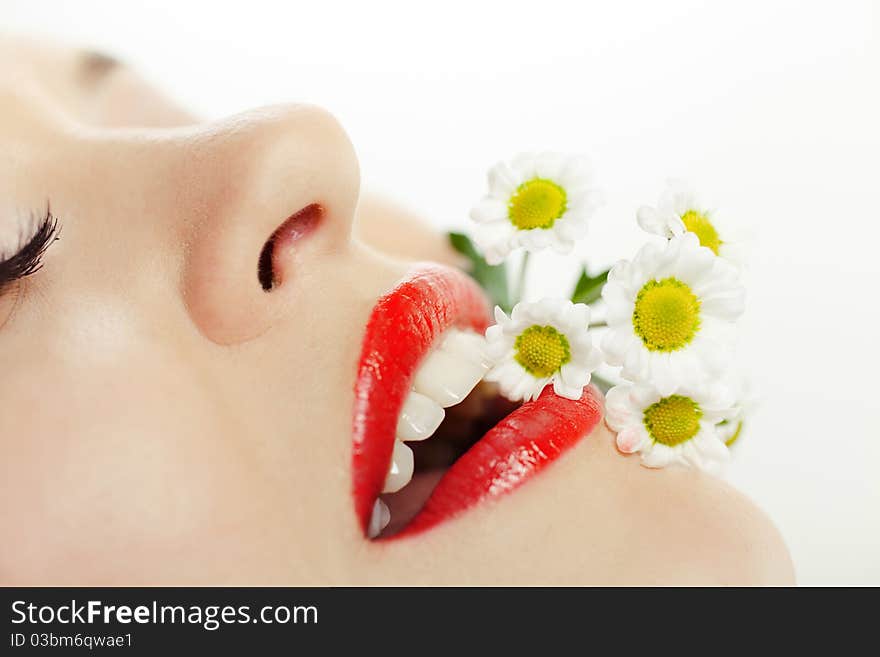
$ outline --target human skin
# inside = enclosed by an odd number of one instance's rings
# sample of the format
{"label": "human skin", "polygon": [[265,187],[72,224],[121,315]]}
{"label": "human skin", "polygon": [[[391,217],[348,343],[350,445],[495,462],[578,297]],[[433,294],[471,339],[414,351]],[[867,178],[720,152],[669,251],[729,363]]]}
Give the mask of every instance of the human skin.
{"label": "human skin", "polygon": [[[76,584],[788,584],[794,580],[789,555],[775,527],[750,501],[719,480],[689,469],[649,470],[614,450],[613,437],[603,424],[520,489],[411,538],[371,543],[364,537],[353,510],[351,471],[353,389],[363,330],[376,299],[393,287],[408,267],[404,258],[456,261],[439,236],[385,201],[360,198],[357,158],[343,128],[323,109],[294,105],[263,109],[204,124],[159,95],[128,69],[76,51],[7,39],[0,41],[0,235],[9,234],[26,215],[50,207],[61,222],[61,239],[49,247],[43,269],[7,291],[0,303],[0,522],[0,584]],[[319,224],[310,236],[276,258],[277,285],[267,293],[256,278],[257,260],[267,239],[288,217],[312,203],[324,208]]]}

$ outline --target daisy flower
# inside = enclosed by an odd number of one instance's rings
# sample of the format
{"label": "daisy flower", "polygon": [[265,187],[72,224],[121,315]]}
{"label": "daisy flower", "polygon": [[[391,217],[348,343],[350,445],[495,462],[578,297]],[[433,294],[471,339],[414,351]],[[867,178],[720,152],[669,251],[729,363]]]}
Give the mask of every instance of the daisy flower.
{"label": "daisy flower", "polygon": [[536,399],[547,384],[552,383],[556,394],[571,399],[579,399],[585,386],[589,384],[592,373],[602,361],[601,354],[593,344],[589,331],[590,311],[587,306],[562,299],[544,299],[534,303],[518,302],[509,318],[499,307],[495,308],[496,324],[486,329],[487,353],[494,365],[483,379],[498,383],[503,395],[514,401]]}
{"label": "daisy flower", "polygon": [[701,245],[711,250],[715,254],[737,263],[743,260],[740,245],[741,240],[726,230],[724,225],[720,225],[714,213],[709,211],[696,195],[684,182],[677,180],[669,180],[657,207],[642,206],[637,212],[637,221],[645,231],[669,238],[688,232],[695,234]]}
{"label": "daisy flower", "polygon": [[510,163],[499,162],[488,174],[489,192],[471,211],[470,216],[477,224],[473,236],[475,241],[489,264],[500,264],[510,252],[521,246],[531,253],[549,247],[562,254],[570,253],[575,242],[584,236],[590,216],[601,203],[601,194],[592,184],[589,167],[583,158],[550,153],[517,155]]}
{"label": "daisy flower", "polygon": [[648,467],[657,468],[676,463],[709,469],[728,458],[728,449],[718,431],[718,425],[733,413],[732,397],[726,388],[718,385],[712,386],[678,387],[669,394],[662,394],[654,385],[643,383],[627,383],[613,387],[606,395],[606,423],[617,433],[616,444],[622,453],[641,453],[642,464]]}
{"label": "daisy flower", "polygon": [[619,261],[610,272],[602,293],[607,309],[607,330],[601,343],[608,364],[622,367],[621,376],[631,381],[651,381],[664,395],[682,383],[708,378],[723,371],[734,336],[735,321],[743,312],[744,290],[739,281],[737,271],[727,262],[714,256],[710,249],[700,246],[697,235],[686,233],[663,244],[645,244],[632,261]]}

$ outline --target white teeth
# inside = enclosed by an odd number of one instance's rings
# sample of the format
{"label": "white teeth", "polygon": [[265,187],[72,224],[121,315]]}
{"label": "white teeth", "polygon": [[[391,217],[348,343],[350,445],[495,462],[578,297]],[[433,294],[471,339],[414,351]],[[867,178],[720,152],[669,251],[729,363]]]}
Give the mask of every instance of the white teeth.
{"label": "white teeth", "polygon": [[384,528],[389,524],[391,517],[389,508],[381,499],[377,499],[374,505],[367,532],[369,538],[374,538],[379,535]]}
{"label": "white teeth", "polygon": [[435,350],[424,360],[417,373],[414,382],[414,387],[416,391],[432,399],[444,408],[461,402],[471,391],[482,378],[488,368],[488,364],[477,341],[483,339],[475,334],[465,335],[462,331],[453,331],[449,332],[441,346]]}
{"label": "white teeth", "polygon": [[394,444],[391,467],[389,468],[384,485],[383,493],[392,493],[397,491],[404,487],[412,478],[414,470],[414,458],[412,450],[401,441],[396,440]]}
{"label": "white teeth", "polygon": [[[414,470],[414,458],[412,450],[402,441],[417,441],[427,439],[437,430],[445,415],[444,408],[460,403],[468,395],[484,376],[490,365],[485,352],[485,341],[482,336],[472,332],[450,329],[437,349],[424,359],[414,379],[413,389],[405,400],[397,425],[391,464],[384,483],[383,493],[392,493],[398,491],[411,481]],[[389,522],[390,512],[381,500],[376,500],[368,531],[371,537],[377,536]]]}
{"label": "white teeth", "polygon": [[452,329],[448,331],[441,346],[444,351],[457,353],[467,357],[473,362],[482,364],[488,369],[490,362],[487,356],[485,347],[486,342],[483,336],[473,332]]}
{"label": "white teeth", "polygon": [[418,441],[426,439],[434,433],[442,421],[445,415],[444,409],[432,399],[415,391],[411,391],[404,404],[397,426],[397,439],[405,441]]}

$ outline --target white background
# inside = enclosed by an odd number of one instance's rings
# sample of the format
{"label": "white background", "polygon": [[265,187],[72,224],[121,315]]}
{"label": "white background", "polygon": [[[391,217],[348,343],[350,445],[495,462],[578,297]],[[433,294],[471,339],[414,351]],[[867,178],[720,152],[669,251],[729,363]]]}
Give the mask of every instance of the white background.
{"label": "white background", "polygon": [[[878,400],[878,297],[880,218],[880,53],[877,36],[879,5],[871,2],[550,2],[330,2],[222,3],[0,0],[0,28],[98,46],[128,59],[178,99],[209,118],[267,103],[304,99],[330,108],[346,126],[360,154],[365,185],[397,197],[443,227],[465,227],[468,208],[482,194],[486,167],[521,150],[548,149],[589,153],[609,198],[580,254],[597,266],[631,255],[643,240],[633,221],[637,206],[655,201],[667,176],[686,177],[722,216],[752,237],[749,301],[741,359],[761,398],[728,476],[771,514],[787,539],[803,584],[880,584],[880,407]],[[547,273],[531,290],[534,295],[569,283],[572,269],[543,257]]]}

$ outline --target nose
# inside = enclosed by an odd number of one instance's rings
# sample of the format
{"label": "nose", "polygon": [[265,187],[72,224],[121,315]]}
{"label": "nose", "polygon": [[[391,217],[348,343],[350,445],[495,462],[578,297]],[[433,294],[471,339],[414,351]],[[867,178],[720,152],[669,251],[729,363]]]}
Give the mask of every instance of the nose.
{"label": "nose", "polygon": [[328,112],[309,106],[268,108],[243,115],[192,137],[186,166],[181,172],[181,192],[194,207],[183,231],[185,254],[183,281],[185,302],[192,319],[206,337],[219,344],[234,344],[248,341],[264,333],[283,313],[291,311],[290,297],[302,270],[307,269],[311,260],[347,247],[359,190],[359,170],[351,142],[337,121]]}

